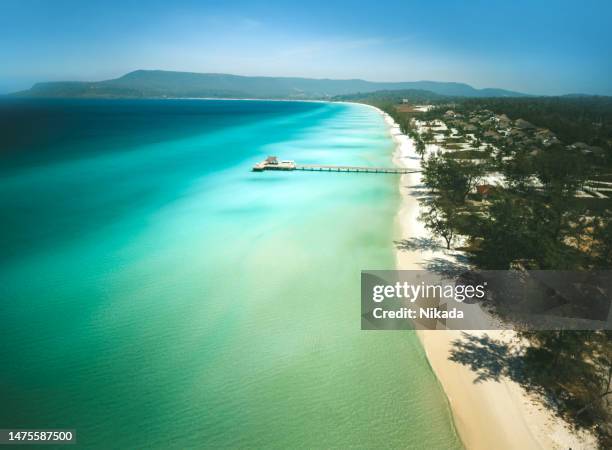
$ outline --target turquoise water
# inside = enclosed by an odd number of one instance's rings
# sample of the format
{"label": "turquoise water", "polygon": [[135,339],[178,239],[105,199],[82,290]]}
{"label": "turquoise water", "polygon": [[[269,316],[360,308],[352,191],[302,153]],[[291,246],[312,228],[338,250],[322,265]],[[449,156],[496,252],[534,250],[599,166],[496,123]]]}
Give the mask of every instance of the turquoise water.
{"label": "turquoise water", "polygon": [[0,205],[3,225],[0,240],[0,343],[0,427],[76,428],[80,445],[87,448],[361,447],[460,448],[445,399],[414,334],[403,332],[360,332],[359,270],[393,268],[393,222],[399,201],[396,175],[312,173],[251,173],[249,168],[269,154],[306,163],[390,165],[392,144],[381,116],[369,107],[343,104],[249,101],[166,101],[15,101],[0,103],[3,143],[0,176]]}

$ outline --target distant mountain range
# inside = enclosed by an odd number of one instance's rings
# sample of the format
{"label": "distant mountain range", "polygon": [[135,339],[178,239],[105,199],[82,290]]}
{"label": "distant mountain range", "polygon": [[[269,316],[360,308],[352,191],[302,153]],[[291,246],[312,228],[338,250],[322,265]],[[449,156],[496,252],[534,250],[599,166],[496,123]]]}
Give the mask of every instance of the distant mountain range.
{"label": "distant mountain range", "polygon": [[11,95],[23,97],[82,98],[160,98],[169,97],[256,98],[283,99],[328,99],[344,95],[369,93],[383,90],[388,91],[408,90],[413,91],[424,91],[444,96],[481,97],[518,97],[527,95],[517,92],[495,88],[477,89],[465,83],[424,81],[404,82],[373,82],[357,79],[340,80],[285,77],[255,77],[224,74],[180,72],[154,70],[137,70],[115,79],[96,82],[80,82],[74,81],[37,83],[31,89],[19,92]]}

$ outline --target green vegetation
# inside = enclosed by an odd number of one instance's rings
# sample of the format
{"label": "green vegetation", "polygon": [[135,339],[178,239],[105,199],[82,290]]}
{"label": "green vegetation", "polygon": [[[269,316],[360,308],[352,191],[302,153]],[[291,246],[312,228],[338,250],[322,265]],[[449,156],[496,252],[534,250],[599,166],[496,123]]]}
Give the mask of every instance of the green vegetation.
{"label": "green vegetation", "polygon": [[520,332],[514,342],[509,343],[484,335],[480,336],[465,334],[461,340],[455,340],[450,359],[461,364],[470,366],[477,374],[476,381],[492,380],[497,382],[502,376],[513,380],[537,398],[548,408],[553,410],[570,424],[580,429],[590,429],[598,436],[601,449],[611,449],[610,428],[610,413],[607,399],[611,393],[612,371],[610,345],[611,333],[606,331],[551,331],[549,332]]}
{"label": "green vegetation", "polygon": [[612,97],[604,97],[586,96],[584,97],[549,97],[513,98],[462,99],[455,106],[457,111],[466,112],[487,109],[499,114],[505,114],[511,119],[515,120],[520,118],[537,125],[552,130],[562,141],[567,143],[582,142],[592,145],[610,148],[612,143]]}
{"label": "green vegetation", "polygon": [[448,199],[441,198],[428,200],[426,210],[421,214],[420,218],[428,229],[445,240],[447,249],[450,249],[458,227],[460,222],[460,217],[454,204]]}
{"label": "green vegetation", "polygon": [[[426,227],[442,239],[449,250],[460,235],[467,241],[466,253],[473,266],[482,269],[540,269],[595,270],[612,268],[612,192],[608,191],[612,181],[612,99],[590,98],[469,99],[439,100],[436,107],[426,112],[405,108],[403,113],[396,111],[392,115],[397,122],[408,124],[407,128],[418,144],[432,137],[415,131],[434,121],[445,124],[449,131],[439,133],[445,136],[445,153],[432,155],[423,161],[423,180],[431,192],[421,217]],[[483,379],[508,376],[538,395],[540,400],[577,428],[587,428],[596,434],[603,449],[612,447],[612,345],[609,331],[524,331],[512,345],[484,337],[467,336],[456,343],[451,359],[473,367],[476,360],[485,362],[474,368]],[[487,175],[499,180],[494,186],[481,184]],[[469,142],[472,150],[459,150],[458,142]],[[391,111],[394,105],[387,105],[386,110]]]}
{"label": "green vegetation", "polygon": [[336,96],[333,100],[358,102],[372,104],[379,106],[384,105],[394,104],[398,101],[406,100],[416,104],[423,103],[427,103],[444,100],[448,101],[451,97],[442,95],[434,92],[420,89],[408,89],[404,90],[387,90],[371,92],[360,92]]}
{"label": "green vegetation", "polygon": [[[477,159],[488,158],[489,155],[487,153],[480,150],[461,150],[448,153],[447,157],[453,159]],[[455,147],[451,145],[445,145],[444,148],[451,150],[455,149]],[[462,148],[461,146],[457,148]]]}
{"label": "green vegetation", "polygon": [[395,122],[399,126],[402,133],[407,135],[414,139],[420,138],[419,137],[416,127],[414,123],[414,119],[410,116],[403,113],[398,112],[395,106],[391,103],[385,102],[387,103],[374,103],[374,105],[378,107],[388,114]]}
{"label": "green vegetation", "polygon": [[[431,103],[437,107],[427,112],[412,111],[403,114],[409,118],[427,121],[443,118],[445,112],[450,109],[465,116],[481,111],[490,111],[499,115],[505,115],[511,120],[521,119],[545,129],[552,131],[561,141],[567,144],[578,142],[603,148],[606,152],[607,159],[612,161],[612,97],[600,96],[529,97],[523,96],[510,97],[501,95],[481,98],[469,97],[434,95],[411,96],[407,93],[388,91],[383,93],[371,93],[367,95],[354,95],[352,100],[377,105],[400,105],[404,99],[413,104]],[[475,125],[477,132],[484,132],[492,128],[492,123],[482,125],[479,123]],[[455,143],[464,142],[464,136],[454,136],[447,141],[458,139]],[[459,129],[461,135],[465,130]]]}
{"label": "green vegetation", "polygon": [[579,332],[557,331],[555,332],[521,333],[521,337],[528,339],[531,344],[525,351],[524,362],[533,385],[548,387],[543,394],[551,395],[560,414],[574,424],[584,427],[594,427],[601,437],[602,446],[609,448],[610,438],[605,428],[610,419],[606,399],[612,392],[612,356],[609,338],[611,332]]}
{"label": "green vegetation", "polygon": [[452,143],[444,143],[443,146],[445,149],[452,150],[459,150],[463,148],[461,145]]}
{"label": "green vegetation", "polygon": [[475,187],[484,173],[483,166],[468,162],[460,162],[454,159],[439,155],[434,155],[423,162],[423,181],[441,198],[457,207],[463,205],[467,196]]}

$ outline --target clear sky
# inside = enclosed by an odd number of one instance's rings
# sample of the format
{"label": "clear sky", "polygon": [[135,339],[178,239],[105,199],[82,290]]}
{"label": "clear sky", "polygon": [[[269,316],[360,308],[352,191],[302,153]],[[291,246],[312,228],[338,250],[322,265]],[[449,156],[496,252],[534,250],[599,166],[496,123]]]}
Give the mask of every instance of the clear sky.
{"label": "clear sky", "polygon": [[428,80],[465,82],[477,87],[498,87],[537,94],[588,93],[612,95],[612,0],[554,0],[372,1],[303,0],[299,1],[192,1],[0,0],[0,93],[27,88],[34,82],[54,80],[99,80],[113,78],[136,69],[155,69],[231,73],[245,75],[296,76],[327,78],[360,78],[377,81],[401,81]]}

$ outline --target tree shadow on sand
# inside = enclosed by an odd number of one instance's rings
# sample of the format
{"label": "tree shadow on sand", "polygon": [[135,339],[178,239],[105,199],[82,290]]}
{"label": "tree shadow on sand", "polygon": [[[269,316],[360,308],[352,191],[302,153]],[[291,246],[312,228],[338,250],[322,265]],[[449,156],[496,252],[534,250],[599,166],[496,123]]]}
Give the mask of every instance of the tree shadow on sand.
{"label": "tree shadow on sand", "polygon": [[448,359],[469,368],[475,375],[473,382],[476,384],[488,381],[500,382],[504,378],[515,382],[548,410],[562,418],[574,429],[588,429],[592,431],[603,448],[612,448],[612,438],[610,434],[608,409],[610,405],[606,397],[609,390],[609,380],[602,386],[600,377],[592,369],[593,360],[582,355],[550,346],[526,346],[523,340],[502,340],[492,338],[486,334],[475,335],[463,332],[461,338],[453,341]]}
{"label": "tree shadow on sand", "polygon": [[507,377],[521,384],[525,382],[524,365],[520,352],[512,344],[499,340],[493,339],[487,335],[477,336],[463,332],[462,338],[452,342],[453,347],[450,353],[449,360],[453,361],[468,367],[475,373],[474,383],[479,383],[491,380],[499,382],[502,377]]}
{"label": "tree shadow on sand", "polygon": [[433,251],[441,249],[442,247],[434,238],[430,238],[416,237],[418,238],[413,238],[394,241],[396,248],[401,251]]}
{"label": "tree shadow on sand", "polygon": [[425,192],[431,195],[431,191],[424,183],[420,183],[418,184],[410,185],[406,185],[403,187],[410,189],[419,190],[423,192]]}
{"label": "tree shadow on sand", "polygon": [[400,251],[442,251],[447,257],[435,257],[427,260],[424,268],[428,271],[442,276],[446,278],[456,278],[470,269],[468,257],[462,254],[456,254],[446,251],[445,247],[438,240],[431,237],[417,237],[413,238],[398,240],[394,241],[395,247]]}
{"label": "tree shadow on sand", "polygon": [[411,186],[412,185],[407,185],[403,188],[407,189],[410,196],[414,197],[421,202],[431,198],[431,192],[427,189],[421,188],[417,185]]}
{"label": "tree shadow on sand", "polygon": [[470,269],[468,258],[464,255],[449,255],[449,258],[436,257],[427,261],[425,268],[427,270],[447,278],[456,278]]}

